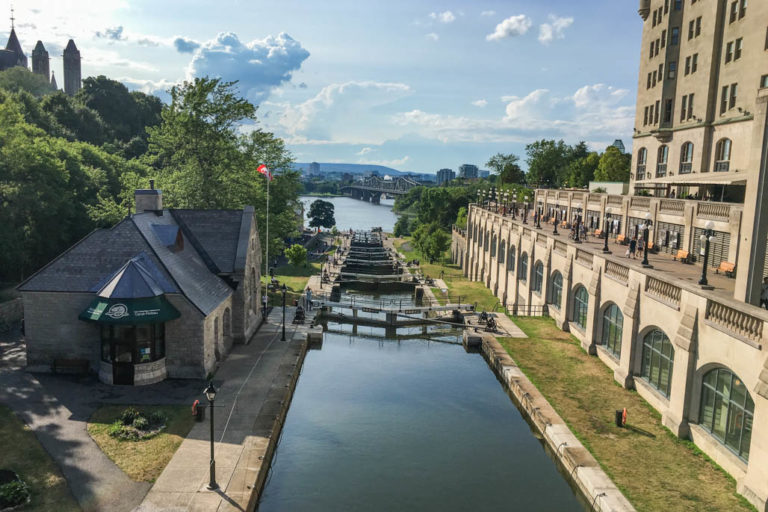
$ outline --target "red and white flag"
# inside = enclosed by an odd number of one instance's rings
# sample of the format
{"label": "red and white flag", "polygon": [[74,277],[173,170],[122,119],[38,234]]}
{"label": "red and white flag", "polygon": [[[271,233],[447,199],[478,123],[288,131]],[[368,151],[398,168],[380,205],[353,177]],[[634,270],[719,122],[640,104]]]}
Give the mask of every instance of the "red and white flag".
{"label": "red and white flag", "polygon": [[257,172],[258,172],[266,176],[270,182],[273,178],[272,177],[271,171],[263,164],[262,164],[257,168]]}

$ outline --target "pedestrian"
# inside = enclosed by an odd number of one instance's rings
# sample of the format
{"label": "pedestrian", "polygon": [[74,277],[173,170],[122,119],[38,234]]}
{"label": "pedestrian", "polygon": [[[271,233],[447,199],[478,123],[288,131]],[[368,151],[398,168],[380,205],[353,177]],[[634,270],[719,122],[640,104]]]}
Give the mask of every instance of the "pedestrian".
{"label": "pedestrian", "polygon": [[642,236],[641,235],[638,239],[637,246],[637,252],[638,254],[642,254],[644,250],[646,242]]}
{"label": "pedestrian", "polygon": [[307,312],[312,310],[312,292],[310,288],[307,288],[306,293]]}
{"label": "pedestrian", "polygon": [[629,248],[627,252],[627,257],[629,258],[630,256],[635,259],[635,253],[637,246],[638,241],[636,237],[634,237],[630,240],[629,247]]}
{"label": "pedestrian", "polygon": [[760,303],[761,307],[768,309],[768,277],[764,277],[763,283],[762,286],[762,290],[760,299]]}
{"label": "pedestrian", "polygon": [[267,294],[264,294],[262,298],[263,310],[263,316],[266,317],[267,308],[268,304],[268,298]]}

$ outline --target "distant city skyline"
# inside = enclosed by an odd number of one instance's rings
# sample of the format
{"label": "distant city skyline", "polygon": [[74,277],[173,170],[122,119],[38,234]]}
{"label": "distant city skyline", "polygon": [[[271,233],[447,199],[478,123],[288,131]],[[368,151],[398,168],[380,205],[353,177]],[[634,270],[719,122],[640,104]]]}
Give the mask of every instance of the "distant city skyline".
{"label": "distant city skyline", "polygon": [[[639,50],[637,46],[642,27],[635,5],[605,0],[593,0],[584,5],[558,0],[545,2],[488,0],[478,1],[379,2],[342,0],[331,3],[290,0],[273,5],[253,5],[235,0],[225,0],[214,7],[198,0],[185,3],[183,8],[171,3],[140,0],[107,0],[97,3],[58,3],[51,0],[32,0],[15,6],[16,31],[28,58],[37,40],[42,40],[51,56],[51,69],[61,69],[62,43],[74,37],[82,54],[82,77],[104,74],[131,87],[166,97],[165,90],[184,79],[207,75],[238,81],[241,93],[259,106],[260,127],[282,136],[298,161],[337,162],[386,165],[400,170],[432,173],[470,161],[481,168],[496,152],[515,153],[524,161],[526,143],[543,138],[564,139],[570,145],[584,139],[592,149],[602,151],[616,139],[632,140]],[[10,19],[0,29],[0,37],[8,38]],[[1,5],[10,17],[10,2]]]}

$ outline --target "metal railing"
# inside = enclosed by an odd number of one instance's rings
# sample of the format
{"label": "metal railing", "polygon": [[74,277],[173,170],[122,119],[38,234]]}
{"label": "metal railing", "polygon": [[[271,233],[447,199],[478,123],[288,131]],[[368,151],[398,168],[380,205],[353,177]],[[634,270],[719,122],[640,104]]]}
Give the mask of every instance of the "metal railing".
{"label": "metal railing", "polygon": [[728,172],[730,167],[730,162],[728,161],[717,161],[719,162],[715,162],[714,172]]}
{"label": "metal railing", "polygon": [[689,163],[681,163],[680,165],[679,174],[688,174],[692,172],[692,163],[688,162]]}
{"label": "metal railing", "polygon": [[529,304],[525,305],[515,305],[508,308],[509,313],[513,316],[527,316],[531,317],[542,316],[549,316],[547,304],[541,305],[534,305]]}

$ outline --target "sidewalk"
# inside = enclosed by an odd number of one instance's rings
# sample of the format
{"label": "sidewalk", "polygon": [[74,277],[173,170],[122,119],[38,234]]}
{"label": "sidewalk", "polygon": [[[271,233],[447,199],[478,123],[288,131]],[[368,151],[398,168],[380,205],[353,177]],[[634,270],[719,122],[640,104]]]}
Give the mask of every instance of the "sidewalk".
{"label": "sidewalk", "polygon": [[[267,320],[248,345],[237,345],[218,369],[213,382],[217,389],[214,434],[215,444],[216,480],[220,488],[215,491],[208,491],[210,450],[210,408],[206,408],[206,420],[195,425],[137,510],[142,512],[159,511],[215,511],[248,510],[257,481],[266,477],[269,462],[284,414],[287,410],[303,359],[307,332],[321,332],[310,328],[314,312],[307,312],[305,325],[286,324],[286,342],[280,341],[282,313],[281,308],[274,308]],[[286,322],[293,320],[295,308],[291,307],[286,310]]]}

